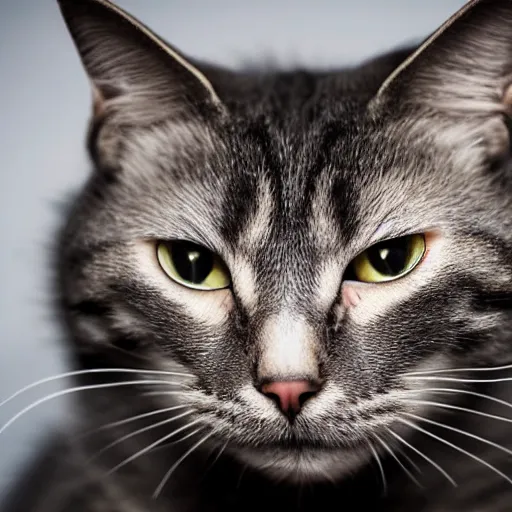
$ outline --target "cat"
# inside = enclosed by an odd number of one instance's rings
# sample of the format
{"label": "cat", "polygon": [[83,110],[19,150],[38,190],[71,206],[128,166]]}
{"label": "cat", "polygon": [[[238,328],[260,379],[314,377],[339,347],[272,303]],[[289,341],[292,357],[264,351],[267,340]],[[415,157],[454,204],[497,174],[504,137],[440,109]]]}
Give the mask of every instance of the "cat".
{"label": "cat", "polygon": [[119,7],[106,0],[59,0],[61,11],[92,84],[94,105],[87,143],[94,168],[85,187],[72,202],[59,237],[55,266],[57,306],[67,340],[75,387],[66,389],[74,399],[73,420],[53,436],[11,493],[2,510],[12,512],[266,511],[357,510],[447,512],[498,512],[512,509],[512,193],[509,120],[512,109],[512,1],[471,0],[421,45],[384,54],[354,67],[337,71],[230,70],[189,59]]}

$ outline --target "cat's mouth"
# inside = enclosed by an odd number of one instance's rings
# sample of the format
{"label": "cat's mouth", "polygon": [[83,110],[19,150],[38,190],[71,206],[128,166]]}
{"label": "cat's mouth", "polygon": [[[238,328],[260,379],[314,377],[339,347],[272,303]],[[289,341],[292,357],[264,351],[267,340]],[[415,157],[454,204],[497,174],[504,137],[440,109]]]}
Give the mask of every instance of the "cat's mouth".
{"label": "cat's mouth", "polygon": [[253,406],[259,395],[249,395],[253,402],[215,402],[203,398],[198,416],[216,430],[215,436],[221,446],[228,442],[227,450],[232,456],[248,466],[279,479],[302,481],[321,481],[342,477],[363,467],[373,456],[372,446],[376,443],[374,436],[393,426],[397,408],[397,398],[393,395],[380,396],[355,405],[335,400],[326,392],[308,407],[304,408],[293,420],[262,400],[260,409]]}
{"label": "cat's mouth", "polygon": [[229,443],[240,449],[278,450],[284,452],[297,452],[322,453],[326,451],[341,451],[358,450],[365,446],[364,440],[355,440],[333,443],[323,438],[305,438],[300,436],[295,433],[292,433],[284,439],[269,440],[259,444],[238,442]]}
{"label": "cat's mouth", "polygon": [[307,439],[292,430],[284,439],[267,440],[256,444],[240,442],[230,439],[228,450],[233,456],[242,462],[274,478],[283,479],[295,482],[310,482],[330,480],[341,477],[362,467],[371,456],[367,444],[363,439],[332,443],[320,436],[316,438],[310,435]]}

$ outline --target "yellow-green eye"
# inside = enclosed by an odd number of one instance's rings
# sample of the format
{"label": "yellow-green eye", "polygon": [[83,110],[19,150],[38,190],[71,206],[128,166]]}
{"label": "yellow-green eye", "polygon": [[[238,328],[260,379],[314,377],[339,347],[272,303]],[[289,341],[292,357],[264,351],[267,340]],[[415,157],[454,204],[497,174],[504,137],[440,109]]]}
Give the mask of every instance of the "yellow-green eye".
{"label": "yellow-green eye", "polygon": [[157,248],[157,254],[158,260],[162,268],[171,279],[180,284],[187,287],[200,290],[216,290],[226,288],[230,285],[231,281],[229,272],[226,266],[219,257],[207,249],[199,245],[185,241],[171,241],[167,242],[159,242]]}
{"label": "yellow-green eye", "polygon": [[377,283],[394,280],[405,275],[414,269],[422,259],[426,249],[425,236],[420,234],[414,234],[380,242],[372,246],[354,259],[352,263],[352,269],[356,279],[363,282],[372,283]]}

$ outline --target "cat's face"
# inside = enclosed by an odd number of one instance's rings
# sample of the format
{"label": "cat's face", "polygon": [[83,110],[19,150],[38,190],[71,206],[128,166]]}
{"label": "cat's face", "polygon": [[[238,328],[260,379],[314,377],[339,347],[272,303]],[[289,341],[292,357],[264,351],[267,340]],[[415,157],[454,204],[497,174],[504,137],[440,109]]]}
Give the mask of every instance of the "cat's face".
{"label": "cat's face", "polygon": [[[510,181],[503,164],[508,156],[506,129],[499,113],[482,111],[463,127],[460,112],[448,112],[442,97],[437,111],[421,111],[414,102],[421,87],[432,86],[424,102],[434,104],[436,88],[446,94],[450,84],[436,83],[421,67],[421,54],[409,67],[413,76],[399,77],[370,103],[377,90],[373,85],[350,95],[332,79],[312,78],[305,92],[299,76],[291,80],[289,97],[278,92],[286,78],[265,79],[261,83],[214,70],[209,81],[174,60],[168,69],[158,69],[162,56],[148,61],[145,77],[135,71],[130,61],[149,51],[138,40],[149,36],[121,23],[123,15],[102,2],[61,2],[89,71],[106,92],[99,87],[91,146],[98,167],[73,211],[63,238],[61,269],[62,296],[79,350],[100,353],[112,344],[150,360],[150,369],[188,372],[184,394],[138,399],[180,402],[195,409],[193,416],[236,456],[281,478],[316,479],[350,472],[382,449],[380,439],[390,439],[389,429],[406,438],[408,414],[428,414],[428,410],[411,400],[428,397],[429,382],[405,377],[406,372],[457,367],[496,359],[504,350],[511,329],[510,306],[512,286]],[[114,84],[116,76],[96,76],[108,63],[107,57],[130,41],[123,83]],[[445,37],[445,45],[465,30],[463,24]],[[116,41],[109,31],[113,19],[121,34]],[[425,51],[431,62],[436,50],[435,43]],[[166,77],[168,97],[156,77]],[[477,6],[473,15],[488,18]]]}

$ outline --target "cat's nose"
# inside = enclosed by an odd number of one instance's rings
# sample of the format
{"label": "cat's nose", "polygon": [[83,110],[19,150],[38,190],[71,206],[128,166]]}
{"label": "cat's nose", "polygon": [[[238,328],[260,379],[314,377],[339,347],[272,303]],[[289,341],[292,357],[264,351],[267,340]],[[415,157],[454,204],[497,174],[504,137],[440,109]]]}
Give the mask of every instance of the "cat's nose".
{"label": "cat's nose", "polygon": [[288,416],[291,420],[299,413],[305,402],[319,392],[319,385],[307,380],[299,380],[295,381],[277,381],[263,384],[259,390],[266,396],[274,400],[283,413]]}

